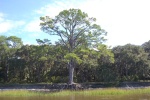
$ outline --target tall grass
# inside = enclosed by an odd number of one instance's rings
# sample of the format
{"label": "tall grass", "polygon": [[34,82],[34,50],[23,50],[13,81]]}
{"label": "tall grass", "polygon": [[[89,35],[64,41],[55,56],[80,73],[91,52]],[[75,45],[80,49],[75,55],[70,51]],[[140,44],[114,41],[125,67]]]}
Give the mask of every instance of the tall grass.
{"label": "tall grass", "polygon": [[141,94],[146,94],[150,93],[150,88],[136,89],[123,89],[111,88],[107,88],[105,89],[100,89],[90,90],[78,91],[74,91],[66,90],[59,92],[36,92],[25,90],[10,90],[0,91],[0,96],[4,96],[23,97],[38,96],[62,96],[77,95],[92,96],[117,96],[121,95],[119,96],[126,95]]}
{"label": "tall grass", "polygon": [[124,95],[137,94],[141,94],[150,93],[150,88],[136,89],[120,89],[114,88],[110,88],[108,89],[104,89],[94,90],[90,90],[82,92],[80,94],[93,96],[104,95]]}
{"label": "tall grass", "polygon": [[145,94],[150,93],[150,88],[136,89],[123,89],[111,88],[108,88],[104,89],[96,89],[92,90],[78,91],[64,91],[55,93],[47,94],[50,96],[60,96],[73,95],[77,95],[92,96],[108,96],[111,95],[109,96],[113,95],[113,96],[117,95],[115,96],[120,95],[126,95],[141,94]]}
{"label": "tall grass", "polygon": [[25,97],[28,96],[26,97],[30,96],[34,96],[43,95],[41,93],[33,92],[31,92],[27,90],[3,90],[1,91],[0,92],[0,96],[7,96],[20,97]]}

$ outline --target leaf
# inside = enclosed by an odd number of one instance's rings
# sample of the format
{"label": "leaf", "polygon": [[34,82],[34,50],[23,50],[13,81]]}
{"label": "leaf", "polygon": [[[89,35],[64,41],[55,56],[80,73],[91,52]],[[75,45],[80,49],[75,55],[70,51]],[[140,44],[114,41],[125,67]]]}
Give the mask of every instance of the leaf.
{"label": "leaf", "polygon": [[68,62],[71,60],[75,60],[78,64],[82,63],[82,60],[74,53],[69,53],[65,55],[64,58],[68,60]]}

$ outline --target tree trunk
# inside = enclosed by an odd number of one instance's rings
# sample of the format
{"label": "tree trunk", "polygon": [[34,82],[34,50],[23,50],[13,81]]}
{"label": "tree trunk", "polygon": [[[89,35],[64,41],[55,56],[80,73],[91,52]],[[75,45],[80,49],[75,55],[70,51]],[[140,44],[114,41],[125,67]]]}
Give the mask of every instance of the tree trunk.
{"label": "tree trunk", "polygon": [[9,70],[8,61],[6,60],[4,64],[5,68],[5,77],[4,82],[8,82],[8,78]]}
{"label": "tree trunk", "polygon": [[[69,83],[67,84],[71,85],[74,84],[73,78],[74,74],[74,66],[75,68],[74,64],[74,60],[72,59],[70,59],[69,66]],[[69,42],[70,46],[69,54],[70,53],[72,53],[74,46],[73,36],[73,32],[70,32],[71,34]]]}
{"label": "tree trunk", "polygon": [[70,60],[69,67],[69,83],[67,83],[71,85],[75,82],[73,82],[74,70],[73,62],[71,61]]}

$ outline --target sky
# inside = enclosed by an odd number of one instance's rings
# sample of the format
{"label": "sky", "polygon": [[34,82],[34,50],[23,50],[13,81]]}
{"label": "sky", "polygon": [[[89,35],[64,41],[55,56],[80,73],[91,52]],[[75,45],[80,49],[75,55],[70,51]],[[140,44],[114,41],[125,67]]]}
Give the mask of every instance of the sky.
{"label": "sky", "polygon": [[39,25],[40,23],[40,19],[38,19],[42,16],[49,16],[53,18],[55,16],[59,14],[59,12],[71,8],[80,9],[84,12],[86,12],[89,16],[90,17],[95,17],[97,20],[97,24],[101,26],[101,28],[106,30],[108,33],[106,37],[108,42],[104,43],[108,45],[108,46],[115,47],[115,46],[128,44],[128,43],[136,45],[140,45],[150,40],[150,0],[0,0],[0,35],[11,36],[16,36],[22,39],[23,43],[26,44],[37,44],[35,39],[48,39],[52,41],[57,41],[58,38],[55,36],[51,36],[46,33],[42,32]]}

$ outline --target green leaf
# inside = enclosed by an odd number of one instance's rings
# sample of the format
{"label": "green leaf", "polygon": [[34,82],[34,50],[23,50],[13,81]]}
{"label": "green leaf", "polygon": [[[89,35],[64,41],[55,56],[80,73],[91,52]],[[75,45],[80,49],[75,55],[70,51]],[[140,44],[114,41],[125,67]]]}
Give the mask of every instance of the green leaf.
{"label": "green leaf", "polygon": [[68,62],[71,60],[73,60],[80,64],[81,62],[82,64],[82,60],[74,53],[69,53],[65,55],[64,58],[68,60]]}

